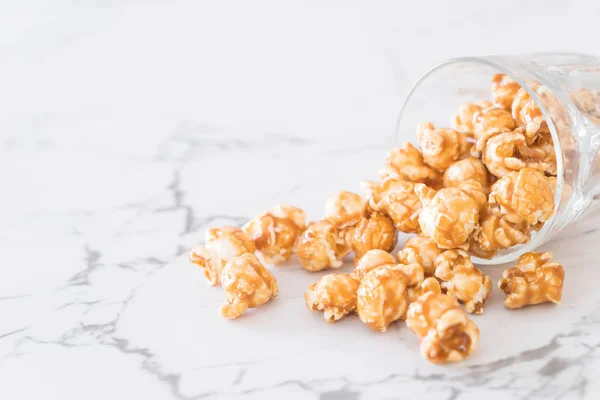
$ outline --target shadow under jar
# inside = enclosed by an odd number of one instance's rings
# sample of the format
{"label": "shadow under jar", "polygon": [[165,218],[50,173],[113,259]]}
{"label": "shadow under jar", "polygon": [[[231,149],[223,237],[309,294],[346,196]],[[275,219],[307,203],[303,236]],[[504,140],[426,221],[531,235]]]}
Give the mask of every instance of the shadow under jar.
{"label": "shadow under jar", "polygon": [[411,141],[416,144],[415,128],[419,122],[430,121],[440,127],[450,126],[450,117],[455,114],[459,104],[490,100],[491,78],[499,72],[510,77],[525,89],[541,110],[549,129],[554,145],[557,162],[557,177],[555,197],[555,213],[538,232],[533,232],[529,243],[515,246],[501,251],[492,260],[474,257],[474,261],[483,265],[499,264],[515,260],[523,253],[533,250],[554,236],[563,228],[580,217],[594,205],[600,202],[600,57],[571,53],[538,53],[533,54],[449,59],[437,65],[421,77],[410,92],[400,113],[396,135],[396,143]]}

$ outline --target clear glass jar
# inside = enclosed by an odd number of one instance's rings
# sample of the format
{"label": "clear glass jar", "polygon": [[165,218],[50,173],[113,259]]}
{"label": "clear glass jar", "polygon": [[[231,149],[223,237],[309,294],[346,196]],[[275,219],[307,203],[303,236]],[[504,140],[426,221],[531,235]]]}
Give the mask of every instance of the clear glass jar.
{"label": "clear glass jar", "polygon": [[455,114],[459,104],[490,99],[491,77],[498,72],[508,75],[521,85],[537,103],[543,113],[552,136],[557,157],[557,185],[555,199],[555,212],[552,218],[546,222],[539,232],[534,232],[529,243],[505,250],[490,260],[475,258],[476,263],[487,265],[509,262],[519,257],[522,253],[533,250],[554,236],[563,228],[580,217],[600,200],[600,85],[600,57],[571,53],[538,53],[538,54],[460,58],[447,60],[434,67],[419,80],[410,92],[400,113],[396,136],[396,143],[416,140],[415,128],[418,122],[431,121],[437,126],[449,126],[451,116]]}

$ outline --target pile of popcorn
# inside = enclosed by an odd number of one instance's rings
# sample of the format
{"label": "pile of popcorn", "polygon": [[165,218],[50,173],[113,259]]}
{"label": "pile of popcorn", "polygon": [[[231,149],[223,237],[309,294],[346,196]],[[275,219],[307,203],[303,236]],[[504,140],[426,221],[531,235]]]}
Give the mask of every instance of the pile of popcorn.
{"label": "pile of popcorn", "polygon": [[[420,340],[422,356],[435,364],[463,360],[478,346],[479,329],[467,314],[481,314],[492,289],[492,280],[472,263],[470,255],[491,259],[501,250],[529,242],[532,231],[538,230],[553,215],[557,165],[553,142],[547,125],[538,106],[518,84],[501,73],[492,79],[492,101],[461,105],[452,120],[452,128],[437,128],[429,122],[417,126],[418,149],[409,143],[388,153],[385,167],[379,171],[380,182],[368,181],[361,184],[362,195],[344,191],[328,198],[321,221],[306,223],[305,211],[290,205],[278,205],[249,221],[243,228],[225,227],[207,230],[205,244],[190,250],[190,260],[201,268],[211,285],[221,284],[227,298],[220,311],[223,317],[234,320],[249,308],[258,307],[279,294],[276,279],[263,263],[280,264],[294,255],[307,272],[342,267],[342,258],[354,255],[354,270],[350,273],[333,273],[322,277],[305,291],[305,300],[308,310],[322,311],[326,321],[333,322],[354,313],[372,330],[384,332],[393,321],[403,320]],[[504,305],[511,309],[546,302],[560,303],[565,271],[548,252],[523,254],[514,267],[505,270],[497,287],[505,293]],[[396,246],[398,231],[414,234],[395,257],[390,253]]]}

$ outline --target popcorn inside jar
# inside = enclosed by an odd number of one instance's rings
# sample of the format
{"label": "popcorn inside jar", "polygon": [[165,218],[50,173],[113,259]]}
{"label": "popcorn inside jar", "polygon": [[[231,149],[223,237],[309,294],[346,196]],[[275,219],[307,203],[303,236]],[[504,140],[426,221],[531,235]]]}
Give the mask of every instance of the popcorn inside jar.
{"label": "popcorn inside jar", "polygon": [[[439,249],[463,249],[473,258],[475,263],[495,264],[514,260],[526,248],[532,249],[540,243],[545,226],[554,216],[558,207],[561,156],[558,152],[551,129],[557,121],[552,113],[544,114],[544,109],[536,102],[550,91],[537,81],[526,81],[527,89],[514,79],[502,73],[492,73],[492,67],[487,67],[487,75],[474,78],[460,70],[451,76],[441,74],[423,78],[424,87],[416,86],[404,107],[398,128],[398,149],[411,149],[413,159],[420,160],[422,169],[428,168],[438,174],[424,179],[412,179],[398,167],[396,175],[379,173],[381,180],[402,179],[412,183],[421,203],[418,214],[419,229],[414,233],[423,240],[430,240]],[[431,270],[431,262],[417,254],[411,241],[406,250],[400,253],[401,258],[423,261],[426,272]],[[373,195],[383,196],[372,189],[377,187],[374,181],[369,186],[372,203]],[[489,82],[487,88],[473,87],[485,79]],[[390,156],[382,162],[385,172],[389,170]],[[433,81],[438,84],[432,99]],[[532,90],[538,94],[537,98],[530,94]]]}

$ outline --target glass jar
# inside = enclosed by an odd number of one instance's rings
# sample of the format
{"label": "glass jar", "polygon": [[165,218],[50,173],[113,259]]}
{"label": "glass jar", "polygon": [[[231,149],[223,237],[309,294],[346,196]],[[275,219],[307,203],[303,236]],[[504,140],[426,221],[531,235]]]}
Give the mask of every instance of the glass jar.
{"label": "glass jar", "polygon": [[513,261],[525,252],[533,250],[554,236],[563,228],[580,217],[595,204],[600,202],[600,67],[600,57],[571,53],[539,53],[523,55],[495,56],[451,59],[438,64],[421,77],[410,92],[400,113],[395,142],[416,141],[415,128],[418,122],[429,121],[440,127],[449,125],[451,116],[455,114],[458,106],[463,103],[472,103],[482,100],[490,100],[491,79],[493,75],[500,72],[509,76],[522,86],[537,103],[543,114],[550,130],[557,158],[557,181],[555,199],[555,213],[538,232],[533,232],[530,243],[509,248],[490,260],[475,258],[476,263],[490,265]]}

